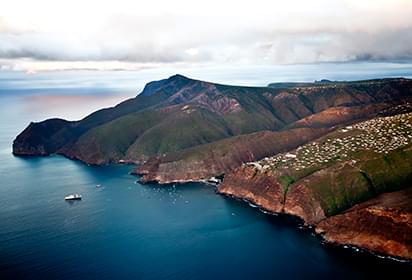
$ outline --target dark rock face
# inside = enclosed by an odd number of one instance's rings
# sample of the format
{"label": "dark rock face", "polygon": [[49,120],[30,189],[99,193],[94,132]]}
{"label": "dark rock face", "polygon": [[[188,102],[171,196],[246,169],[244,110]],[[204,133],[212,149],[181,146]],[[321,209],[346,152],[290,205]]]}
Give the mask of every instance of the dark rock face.
{"label": "dark rock face", "polygon": [[51,119],[38,123],[32,123],[20,134],[16,138],[13,143],[13,153],[16,155],[28,156],[35,155],[45,156],[55,152],[59,148],[66,143],[64,131],[69,130],[74,123],[61,119]]}
{"label": "dark rock face", "polygon": [[167,83],[169,79],[164,79],[157,81],[153,81],[146,84],[143,90],[139,95],[142,96],[150,96],[152,95],[163,86]]}

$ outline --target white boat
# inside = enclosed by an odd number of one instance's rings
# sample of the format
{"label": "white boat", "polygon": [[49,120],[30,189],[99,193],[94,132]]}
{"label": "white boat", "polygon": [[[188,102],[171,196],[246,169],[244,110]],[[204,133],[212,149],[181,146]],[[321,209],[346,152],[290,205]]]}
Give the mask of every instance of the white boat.
{"label": "white boat", "polygon": [[65,196],[65,200],[81,200],[82,198],[83,197],[79,194],[70,194],[72,195]]}

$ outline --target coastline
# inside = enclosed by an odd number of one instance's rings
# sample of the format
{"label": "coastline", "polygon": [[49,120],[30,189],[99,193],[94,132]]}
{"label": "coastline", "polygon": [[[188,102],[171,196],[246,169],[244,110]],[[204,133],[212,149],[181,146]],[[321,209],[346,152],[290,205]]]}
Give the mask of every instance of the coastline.
{"label": "coastline", "polygon": [[[350,250],[357,254],[362,253],[378,258],[406,264],[407,265],[412,265],[412,259],[400,258],[400,257],[388,254],[383,254],[366,248],[361,246],[357,246],[349,243],[344,243],[328,240],[323,233],[317,232],[317,224],[313,223],[306,223],[303,217],[293,213],[285,212],[283,208],[281,211],[274,211],[264,206],[252,198],[236,195],[232,193],[228,193],[219,190],[219,186],[223,182],[213,183],[206,179],[199,179],[164,181],[157,181],[143,182],[139,179],[143,177],[133,171],[142,163],[130,162],[116,162],[101,164],[90,164],[78,159],[74,159],[74,160],[86,165],[91,166],[100,167],[114,165],[129,165],[134,167],[129,173],[137,178],[137,182],[144,184],[155,184],[159,186],[165,186],[173,184],[201,183],[214,188],[216,194],[238,201],[258,210],[262,213],[269,216],[274,216],[286,218],[291,224],[300,229],[307,231],[317,237],[322,244],[345,250]],[[51,154],[50,156],[60,156],[72,160],[73,159],[59,154]],[[319,223],[329,218],[330,217],[320,220]],[[36,156],[27,156],[31,158]]]}
{"label": "coastline", "polygon": [[412,259],[406,259],[391,255],[377,253],[377,252],[360,246],[356,246],[348,243],[341,243],[328,241],[323,234],[316,231],[316,225],[311,224],[307,225],[302,218],[294,214],[283,212],[275,212],[267,209],[258,204],[257,205],[255,201],[251,200],[231,194],[222,193],[217,190],[216,193],[235,200],[245,204],[252,208],[255,208],[264,214],[267,215],[287,218],[290,224],[315,236],[318,238],[320,243],[324,245],[329,246],[343,250],[350,250],[354,253],[359,254],[367,254],[368,256],[375,257],[381,259],[388,260],[408,265],[412,265]]}
{"label": "coastline", "polygon": [[[365,253],[368,255],[378,258],[408,264],[412,264],[412,259],[403,258],[395,255],[381,253],[367,248],[363,246],[359,246],[352,244],[349,242],[339,242],[328,240],[324,233],[318,231],[317,225],[321,222],[335,216],[326,217],[315,223],[306,223],[304,218],[295,213],[286,212],[282,207],[282,211],[275,211],[264,206],[254,199],[246,196],[237,195],[219,190],[219,186],[222,182],[215,184],[209,182],[205,179],[196,180],[191,180],[157,181],[144,182],[137,180],[141,183],[146,184],[156,184],[160,186],[165,185],[175,184],[200,183],[214,187],[216,194],[247,204],[250,208],[255,208],[264,214],[271,216],[285,217],[291,221],[294,225],[300,229],[307,230],[312,234],[317,237],[322,244],[345,250],[349,249],[355,253]],[[135,177],[141,178],[141,175],[131,172]]]}

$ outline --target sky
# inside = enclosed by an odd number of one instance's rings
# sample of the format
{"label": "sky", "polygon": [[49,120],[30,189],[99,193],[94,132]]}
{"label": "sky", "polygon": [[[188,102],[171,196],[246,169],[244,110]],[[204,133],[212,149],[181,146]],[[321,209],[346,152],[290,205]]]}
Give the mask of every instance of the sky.
{"label": "sky", "polygon": [[77,0],[65,1],[43,0],[0,0],[0,71],[20,71],[35,73],[46,71],[77,70],[135,71],[168,68],[189,69],[207,67],[211,68],[228,67],[248,67],[332,63],[381,62],[410,64],[412,60],[412,0],[297,0],[277,1],[255,0],[251,1],[233,0],[210,0],[206,1],[180,0],[169,1],[151,0],[116,0],[112,1],[96,0]]}

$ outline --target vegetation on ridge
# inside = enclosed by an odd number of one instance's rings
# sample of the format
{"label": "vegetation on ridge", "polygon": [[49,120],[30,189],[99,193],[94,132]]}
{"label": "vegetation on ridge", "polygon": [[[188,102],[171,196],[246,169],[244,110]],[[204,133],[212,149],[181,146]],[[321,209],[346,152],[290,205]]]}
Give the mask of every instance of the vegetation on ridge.
{"label": "vegetation on ridge", "polygon": [[280,131],[295,128],[328,128],[361,119],[371,118],[384,109],[412,99],[412,82],[405,79],[388,79],[353,82],[329,83],[316,83],[312,86],[281,89],[277,88],[229,86],[194,80],[176,74],[168,79],[148,83],[141,95],[123,102],[112,108],[100,110],[79,121],[73,122],[50,120],[30,125],[13,142],[13,152],[17,155],[45,155],[57,153],[92,164],[101,164],[120,161],[142,161],[152,157],[174,152],[232,137],[262,131]]}
{"label": "vegetation on ridge", "polygon": [[268,157],[256,162],[245,163],[252,166],[260,173],[270,173],[277,177],[279,182],[283,185],[286,196],[289,191],[297,186],[302,184],[311,189],[327,215],[333,215],[354,205],[378,194],[384,192],[397,190],[407,185],[412,179],[412,112],[388,117],[380,117],[346,127],[333,132],[317,140],[302,146],[293,151],[272,157]]}

